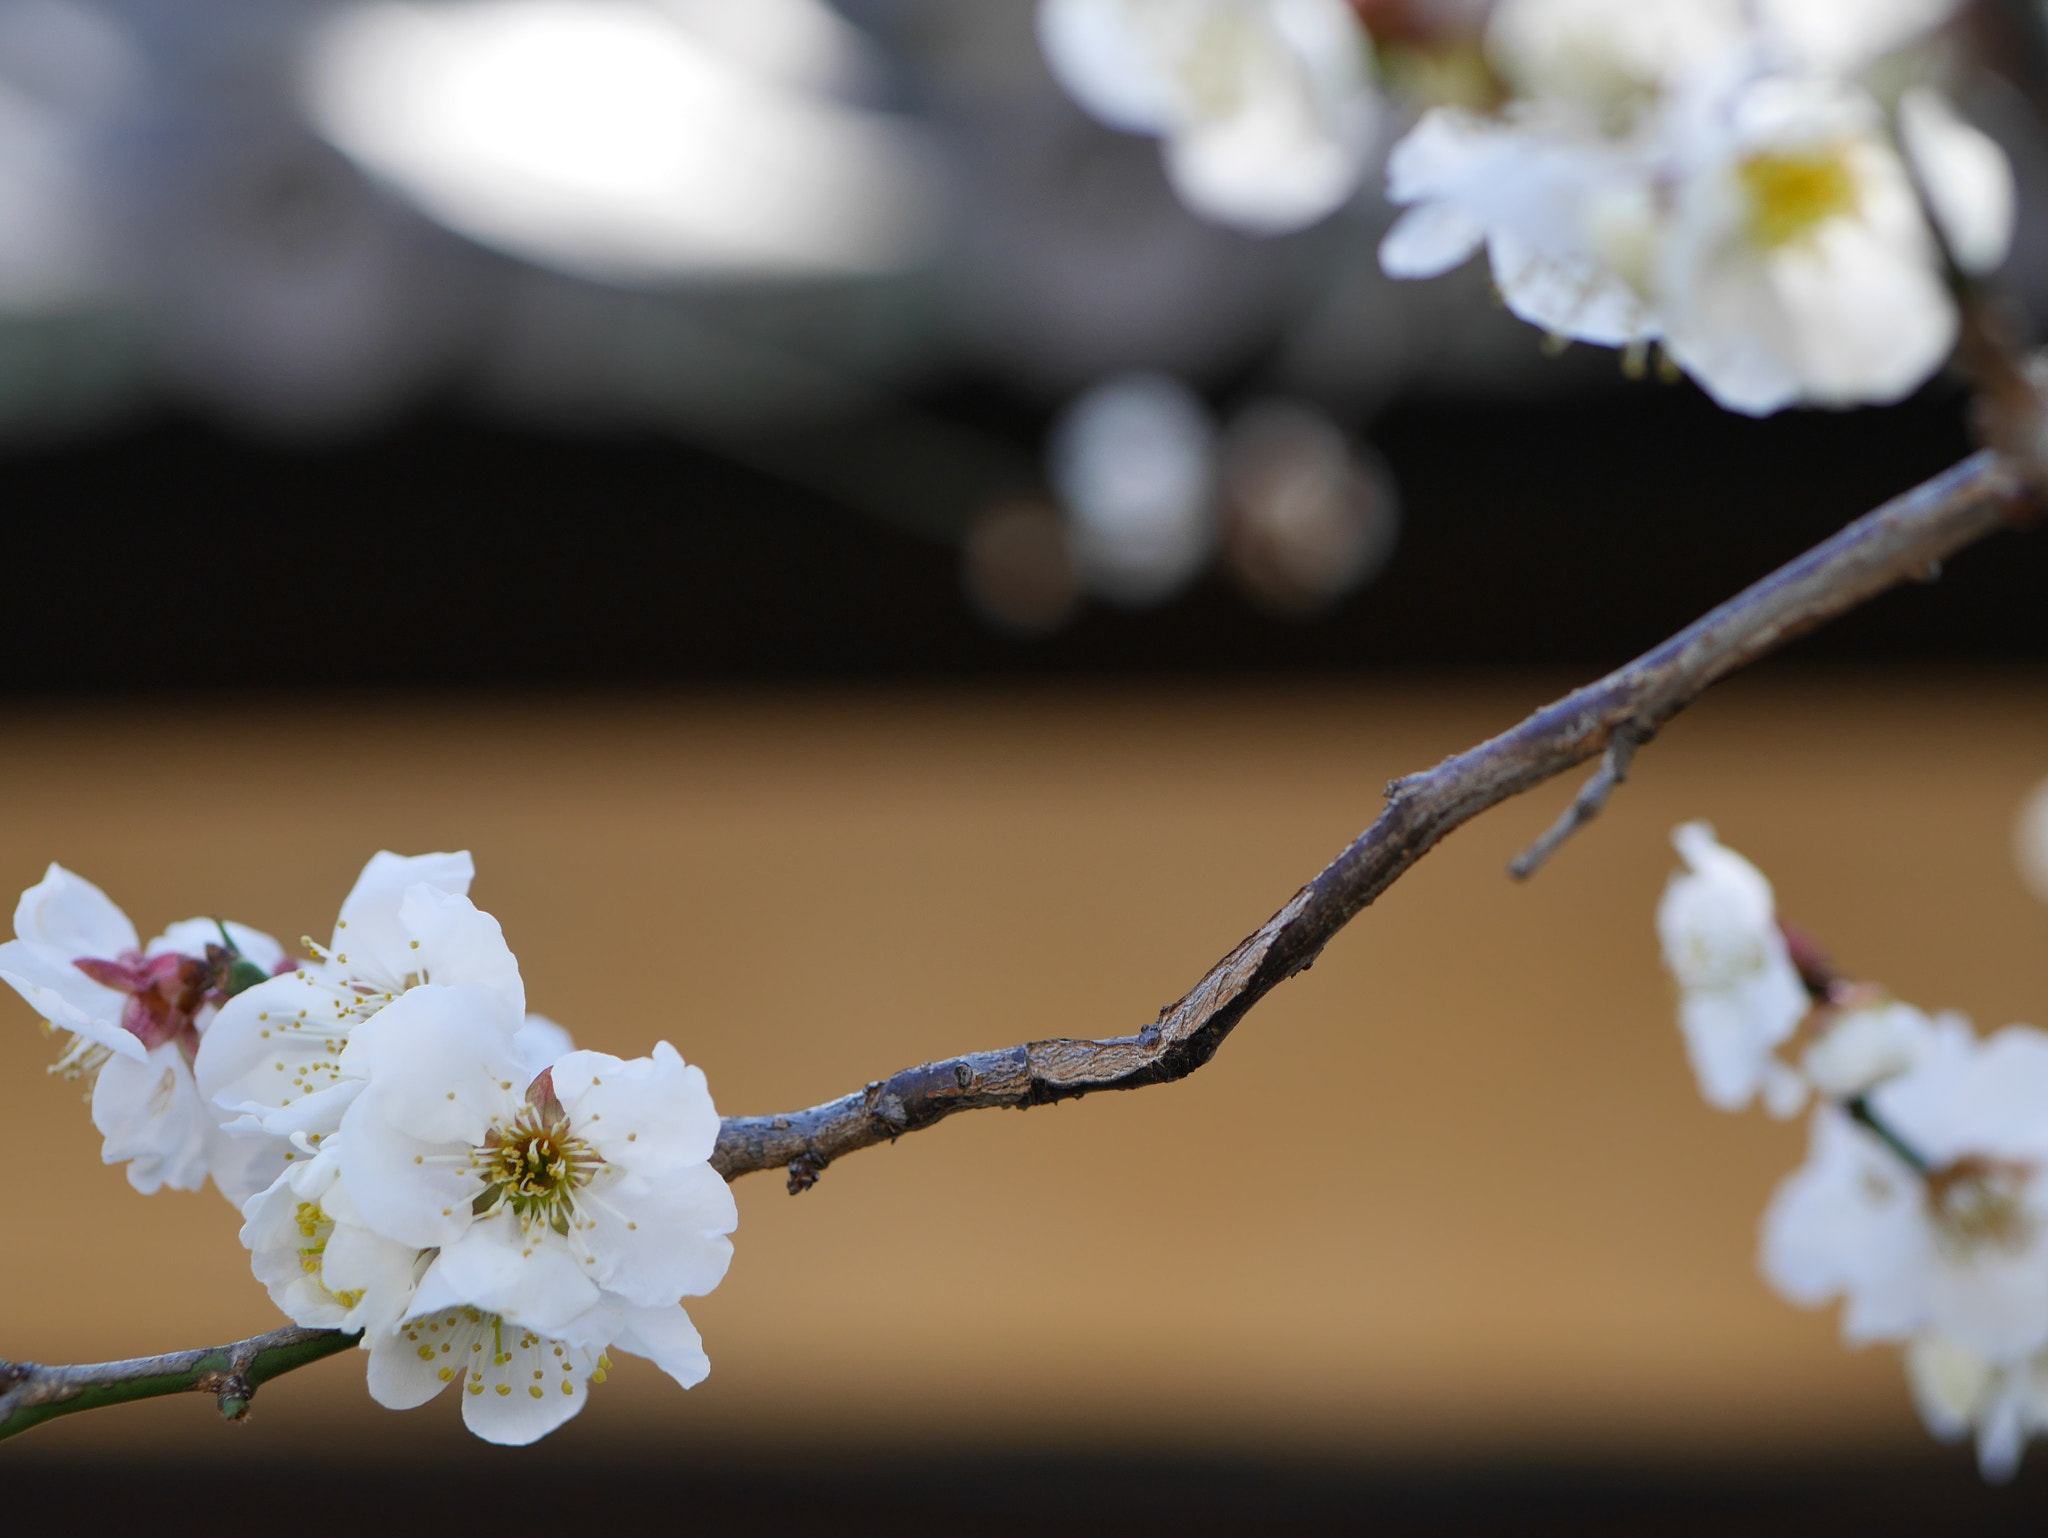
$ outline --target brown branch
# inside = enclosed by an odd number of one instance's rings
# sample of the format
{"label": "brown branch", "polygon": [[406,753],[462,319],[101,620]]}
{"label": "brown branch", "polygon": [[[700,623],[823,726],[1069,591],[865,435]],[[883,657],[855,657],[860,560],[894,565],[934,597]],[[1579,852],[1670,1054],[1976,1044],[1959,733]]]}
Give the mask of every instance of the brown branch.
{"label": "brown branch", "polygon": [[67,1366],[0,1361],[0,1440],[57,1416],[138,1399],[192,1392],[214,1395],[223,1418],[237,1422],[246,1415],[257,1388],[274,1377],[345,1349],[360,1337],[342,1332],[289,1327],[223,1346],[113,1362]]}
{"label": "brown branch", "polygon": [[1382,815],[1270,919],[1220,961],[1184,997],[1136,1035],[1095,1040],[1054,1038],[922,1064],[827,1103],[785,1115],[725,1118],[711,1162],[728,1180],[759,1170],[786,1168],[792,1193],[808,1188],[831,1161],[851,1152],[931,1125],[957,1112],[988,1107],[1024,1107],[1180,1079],[1205,1064],[1251,1006],[1282,981],[1309,967],[1334,934],[1445,836],[1481,812],[1599,754],[1608,759],[1562,820],[1522,860],[1535,862],[1596,812],[1636,749],[1715,681],[1906,580],[1923,578],[1950,555],[2031,513],[2027,479],[2018,463],[1987,449],[1879,508],[1741,593],[1632,663],[1534,714],[1514,728],[1435,767],[1391,783]]}

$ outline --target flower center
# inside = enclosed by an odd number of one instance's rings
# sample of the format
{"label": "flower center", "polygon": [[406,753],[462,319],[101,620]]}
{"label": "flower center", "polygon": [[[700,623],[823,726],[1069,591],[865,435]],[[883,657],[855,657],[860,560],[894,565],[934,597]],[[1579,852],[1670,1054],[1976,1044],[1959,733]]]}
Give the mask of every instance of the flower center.
{"label": "flower center", "polygon": [[1926,1200],[1938,1243],[1953,1259],[1970,1259],[1990,1248],[2012,1254],[2023,1250],[2034,1235],[2035,1224],[2023,1201],[2025,1184],[2031,1172],[2026,1165],[1972,1156],[1960,1159],[1926,1175]]}
{"label": "flower center", "polygon": [[566,1237],[574,1207],[574,1192],[589,1184],[604,1161],[587,1142],[573,1134],[565,1118],[550,1117],[539,1107],[526,1105],[508,1128],[493,1127],[478,1154],[478,1173],[485,1186],[472,1203],[473,1214],[481,1218],[508,1206],[524,1228],[538,1222]]}
{"label": "flower center", "polygon": [[1750,235],[1765,250],[1776,250],[1805,239],[1828,220],[1853,212],[1857,204],[1856,189],[1844,154],[1839,149],[1806,154],[1762,153],[1748,157],[1740,165],[1739,174],[1750,203]]}

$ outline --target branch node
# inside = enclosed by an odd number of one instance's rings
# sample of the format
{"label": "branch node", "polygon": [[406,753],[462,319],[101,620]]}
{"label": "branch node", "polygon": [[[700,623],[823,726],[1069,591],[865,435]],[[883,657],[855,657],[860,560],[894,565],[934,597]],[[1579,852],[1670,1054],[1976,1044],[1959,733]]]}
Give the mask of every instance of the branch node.
{"label": "branch node", "polygon": [[1565,811],[1539,839],[1510,863],[1508,872],[1515,880],[1526,880],[1538,870],[1567,839],[1602,810],[1615,787],[1626,781],[1636,747],[1650,735],[1630,722],[1622,722],[1611,731],[1600,765]]}
{"label": "branch node", "polygon": [[813,1187],[819,1180],[827,1161],[807,1153],[790,1160],[787,1166],[787,1190],[792,1196],[799,1195]]}

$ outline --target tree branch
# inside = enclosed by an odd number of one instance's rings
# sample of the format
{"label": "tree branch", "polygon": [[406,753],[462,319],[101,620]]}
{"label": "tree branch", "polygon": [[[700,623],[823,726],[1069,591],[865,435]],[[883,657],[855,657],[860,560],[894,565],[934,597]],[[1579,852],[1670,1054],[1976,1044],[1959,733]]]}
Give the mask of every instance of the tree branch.
{"label": "tree branch", "polygon": [[1102,1039],[1049,1039],[922,1064],[827,1103],[778,1116],[726,1117],[710,1162],[728,1180],[759,1170],[786,1168],[792,1194],[808,1188],[832,1160],[968,1110],[1041,1105],[1103,1091],[1172,1082],[1203,1066],[1250,1007],[1281,982],[1310,966],[1334,934],[1450,832],[1487,809],[1599,754],[1610,756],[1567,814],[1520,862],[1537,862],[1597,810],[1638,745],[1720,678],[1908,579],[1926,579],[1953,553],[2033,514],[2028,480],[2020,462],[1987,448],[1865,516],[1628,665],[1539,711],[1512,729],[1435,767],[1390,783],[1382,815],[1270,919],[1214,966],[1183,998],[1135,1035]]}
{"label": "tree branch", "polygon": [[[1023,1107],[1176,1080],[1204,1065],[1251,1006],[1285,979],[1310,967],[1330,938],[1445,836],[1481,812],[1599,754],[1604,763],[1567,812],[1515,865],[1523,875],[1598,811],[1639,746],[1715,681],[1901,582],[1928,577],[1947,557],[2006,525],[2032,521],[2033,498],[2020,463],[1987,449],[1870,513],[1627,666],[1547,707],[1498,737],[1387,786],[1387,807],[1376,821],[1270,919],[1220,961],[1184,997],[1136,1035],[1095,1040],[1055,1038],[918,1065],[828,1103],[785,1115],[725,1118],[710,1162],[726,1179],[783,1166],[792,1193],[807,1189],[833,1159],[968,1110],[996,1106]],[[125,1401],[185,1392],[214,1393],[225,1418],[239,1421],[262,1382],[348,1348],[358,1336],[290,1327],[226,1346],[111,1363],[58,1367],[0,1361],[0,1440],[57,1416]]]}
{"label": "tree branch", "polygon": [[0,1361],[0,1441],[61,1415],[129,1401],[188,1392],[213,1393],[224,1418],[237,1422],[246,1415],[257,1388],[274,1377],[348,1348],[360,1337],[332,1330],[284,1328],[228,1345],[150,1357],[75,1366],[56,1366]]}

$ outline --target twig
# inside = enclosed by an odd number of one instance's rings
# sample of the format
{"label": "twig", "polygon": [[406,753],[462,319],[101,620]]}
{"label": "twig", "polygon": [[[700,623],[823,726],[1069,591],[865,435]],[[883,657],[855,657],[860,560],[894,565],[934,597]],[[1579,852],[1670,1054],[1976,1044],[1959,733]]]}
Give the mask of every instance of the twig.
{"label": "twig", "polygon": [[918,1065],[830,1102],[784,1115],[725,1118],[711,1162],[727,1178],[784,1167],[793,1193],[807,1188],[834,1159],[968,1110],[1041,1105],[1101,1091],[1172,1082],[1204,1065],[1252,1005],[1285,979],[1309,967],[1334,934],[1445,836],[1483,811],[1596,755],[1614,753],[1561,822],[1523,860],[1547,850],[1592,814],[1627,767],[1627,756],[1714,682],[2000,529],[2031,517],[2027,478],[2019,463],[1986,449],[1863,517],[1627,666],[1537,712],[1503,735],[1390,785],[1383,814],[1283,908],[1213,967],[1184,997],[1136,1035],[1101,1039],[1050,1039]]}
{"label": "twig", "polygon": [[1537,841],[1511,861],[1508,873],[1519,881],[1533,875],[1565,840],[1603,809],[1614,788],[1625,781],[1638,741],[1625,723],[1616,728],[1603,753],[1601,763],[1562,815]]}
{"label": "twig", "polygon": [[228,1345],[106,1363],[60,1366],[0,1361],[0,1440],[60,1415],[134,1400],[187,1392],[212,1393],[224,1418],[236,1422],[245,1417],[257,1389],[272,1378],[345,1349],[360,1337],[332,1330],[284,1328]]}

